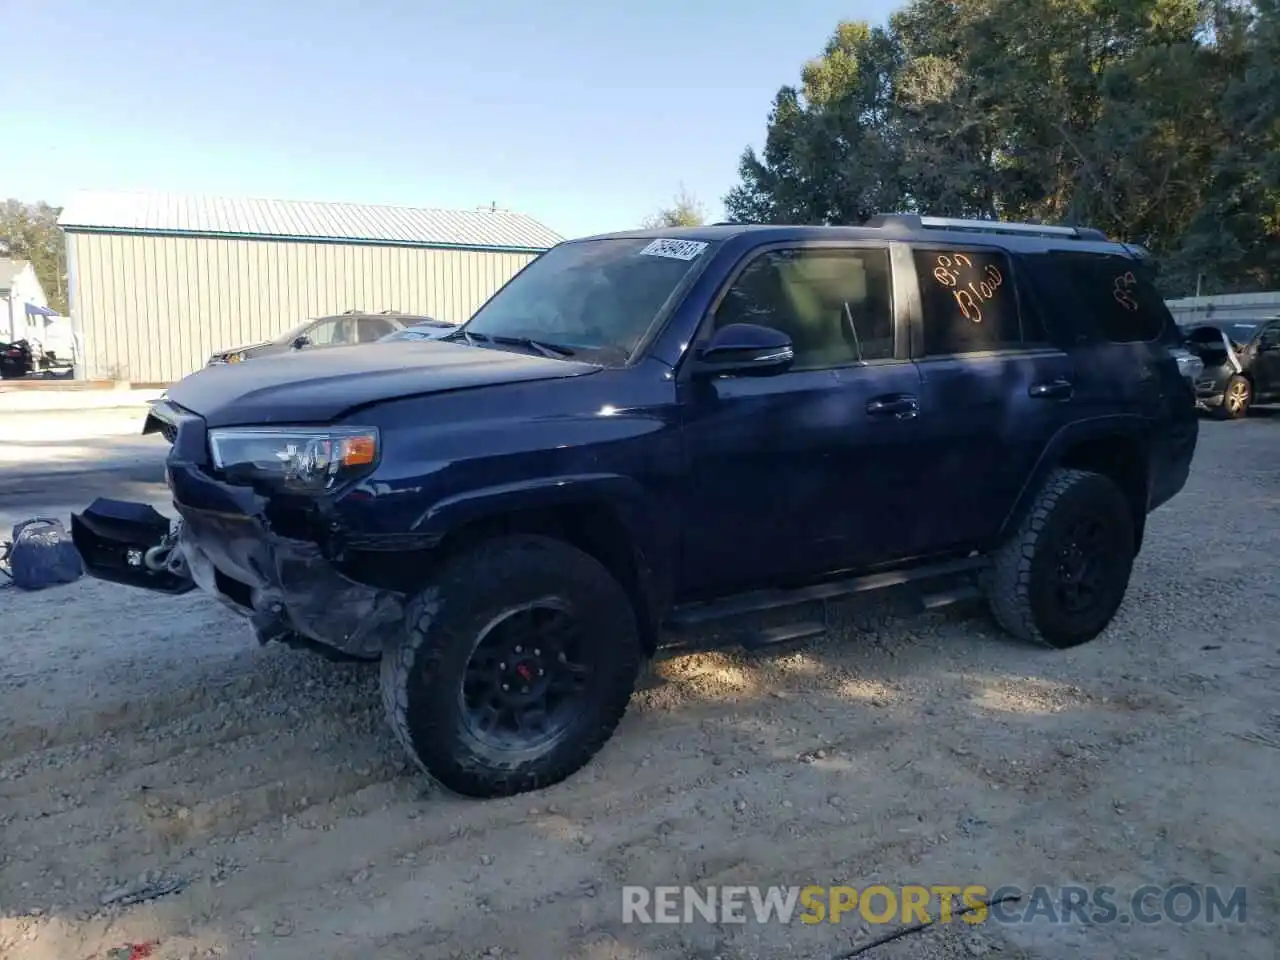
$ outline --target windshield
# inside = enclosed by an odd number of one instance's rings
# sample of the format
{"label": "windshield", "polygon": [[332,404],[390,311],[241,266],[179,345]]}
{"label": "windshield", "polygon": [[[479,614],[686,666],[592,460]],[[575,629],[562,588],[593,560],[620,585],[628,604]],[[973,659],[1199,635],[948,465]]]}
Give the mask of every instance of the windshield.
{"label": "windshield", "polygon": [[568,242],[552,248],[519,273],[478,311],[463,328],[464,333],[493,338],[503,337],[526,338],[575,351],[598,351],[625,361],[630,356],[672,294],[708,254],[711,244],[702,241],[623,238]]}
{"label": "windshield", "polygon": [[439,339],[458,329],[458,325],[442,321],[427,321],[409,326],[385,335],[379,339],[382,341],[424,339]]}
{"label": "windshield", "polygon": [[272,342],[278,344],[290,343],[303,333],[314,321],[314,318],[304,321],[277,337]]}

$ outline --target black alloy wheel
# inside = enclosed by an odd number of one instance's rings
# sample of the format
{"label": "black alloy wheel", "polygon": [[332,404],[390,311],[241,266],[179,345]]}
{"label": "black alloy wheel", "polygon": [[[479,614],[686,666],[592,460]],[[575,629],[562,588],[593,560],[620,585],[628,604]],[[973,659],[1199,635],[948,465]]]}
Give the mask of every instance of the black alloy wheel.
{"label": "black alloy wheel", "polygon": [[460,692],[465,722],[474,737],[501,749],[535,749],[563,733],[581,707],[595,666],[590,663],[591,647],[583,642],[583,630],[569,609],[549,598],[503,612],[483,630],[467,665]]}
{"label": "black alloy wheel", "polygon": [[1057,552],[1057,602],[1064,613],[1077,616],[1096,604],[1103,591],[1111,567],[1110,556],[1114,549],[1113,540],[1100,517],[1094,513],[1074,516],[1061,534]]}
{"label": "black alloy wheel", "polygon": [[381,673],[383,699],[390,726],[410,757],[421,769],[453,792],[476,797],[506,796],[555,784],[585,766],[611,736],[628,705],[645,652],[632,599],[624,587],[599,560],[566,542],[545,536],[522,534],[494,538],[462,550],[433,574],[432,581],[407,606],[404,636],[383,655]]}

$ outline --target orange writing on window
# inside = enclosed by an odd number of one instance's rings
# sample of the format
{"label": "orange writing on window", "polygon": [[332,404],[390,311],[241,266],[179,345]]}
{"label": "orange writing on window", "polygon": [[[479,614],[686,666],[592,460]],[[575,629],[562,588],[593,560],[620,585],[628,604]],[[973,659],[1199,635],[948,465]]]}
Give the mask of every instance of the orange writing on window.
{"label": "orange writing on window", "polygon": [[1113,297],[1122,307],[1130,312],[1135,312],[1139,311],[1139,305],[1134,295],[1137,283],[1135,275],[1131,272],[1127,272],[1115,278],[1113,285]]}
{"label": "orange writing on window", "polygon": [[975,323],[982,323],[982,305],[991,301],[1003,284],[1002,272],[993,264],[989,264],[980,271],[976,270],[970,258],[961,253],[939,255],[936,260],[933,275],[937,282],[950,290],[963,317]]}

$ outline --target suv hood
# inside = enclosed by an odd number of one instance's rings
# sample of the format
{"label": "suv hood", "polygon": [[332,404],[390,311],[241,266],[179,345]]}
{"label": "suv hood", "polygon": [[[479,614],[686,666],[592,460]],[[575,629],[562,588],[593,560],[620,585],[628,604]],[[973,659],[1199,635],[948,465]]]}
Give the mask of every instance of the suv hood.
{"label": "suv hood", "polygon": [[331,422],[350,410],[373,402],[475,387],[583,375],[601,369],[592,363],[547,358],[452,342],[403,340],[267,356],[254,362],[212,367],[195,372],[167,389],[168,400],[203,417],[209,427],[258,424]]}

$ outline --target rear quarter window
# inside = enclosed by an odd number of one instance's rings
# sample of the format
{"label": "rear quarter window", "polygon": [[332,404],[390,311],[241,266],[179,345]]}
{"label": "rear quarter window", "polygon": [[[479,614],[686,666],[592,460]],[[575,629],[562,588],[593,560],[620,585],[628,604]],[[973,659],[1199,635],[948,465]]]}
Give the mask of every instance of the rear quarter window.
{"label": "rear quarter window", "polygon": [[1117,343],[1147,342],[1181,338],[1162,297],[1155,286],[1152,268],[1140,260],[1116,255],[1065,251],[1053,251],[1027,257],[1043,298],[1048,298],[1057,312],[1080,333],[1086,332],[1099,339]]}

